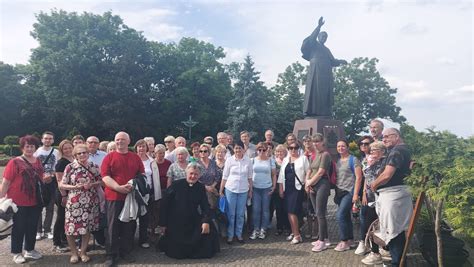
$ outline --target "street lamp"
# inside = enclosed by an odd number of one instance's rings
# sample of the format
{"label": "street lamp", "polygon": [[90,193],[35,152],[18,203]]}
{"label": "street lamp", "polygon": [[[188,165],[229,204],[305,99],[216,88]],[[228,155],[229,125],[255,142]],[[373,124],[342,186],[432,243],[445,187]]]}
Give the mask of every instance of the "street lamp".
{"label": "street lamp", "polygon": [[183,121],[182,122],[187,128],[188,126],[188,140],[191,140],[191,131],[192,127],[193,127],[199,123],[197,121],[192,121],[192,116],[190,115],[188,119],[189,120]]}

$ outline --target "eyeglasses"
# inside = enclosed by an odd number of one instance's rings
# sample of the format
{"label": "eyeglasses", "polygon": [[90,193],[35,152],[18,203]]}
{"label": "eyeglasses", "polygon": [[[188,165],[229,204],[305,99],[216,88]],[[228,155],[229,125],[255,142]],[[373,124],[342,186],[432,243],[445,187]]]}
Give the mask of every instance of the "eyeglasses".
{"label": "eyeglasses", "polygon": [[368,146],[371,144],[368,142],[362,142],[358,145],[363,146]]}
{"label": "eyeglasses", "polygon": [[370,152],[371,154],[378,151],[381,151],[381,149],[371,149]]}
{"label": "eyeglasses", "polygon": [[383,135],[382,138],[385,139],[389,137],[390,136],[395,136],[398,134],[393,133],[391,134]]}
{"label": "eyeglasses", "polygon": [[258,149],[258,152],[266,152],[268,150],[264,149]]}
{"label": "eyeglasses", "polygon": [[212,142],[205,142],[205,144],[212,145]]}
{"label": "eyeglasses", "polygon": [[297,150],[300,148],[295,146],[291,146],[287,148],[290,150]]}
{"label": "eyeglasses", "polygon": [[83,152],[79,152],[75,154],[77,155],[81,155],[89,153],[85,151]]}
{"label": "eyeglasses", "polygon": [[208,153],[208,150],[201,150],[198,152],[203,153]]}

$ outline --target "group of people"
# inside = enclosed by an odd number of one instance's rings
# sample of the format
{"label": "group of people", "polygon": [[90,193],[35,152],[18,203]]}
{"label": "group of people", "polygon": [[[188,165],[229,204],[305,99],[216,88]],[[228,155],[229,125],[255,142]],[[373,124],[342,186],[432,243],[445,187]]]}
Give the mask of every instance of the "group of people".
{"label": "group of people", "polygon": [[[138,240],[140,247],[147,249],[154,240],[161,251],[172,258],[210,258],[220,250],[219,235],[230,245],[234,242],[244,243],[244,228],[250,240],[267,238],[272,219],[276,214],[275,235],[287,234],[286,238],[292,245],[303,242],[301,227],[305,219],[312,231],[306,235],[313,240],[311,251],[322,252],[330,246],[327,217],[327,206],[331,188],[335,189],[334,201],[338,206],[336,215],[340,241],[335,247],[335,251],[346,251],[355,246],[351,215],[353,208],[360,205],[360,239],[355,254],[366,255],[361,262],[369,265],[382,263],[382,256],[391,256],[392,266],[400,265],[405,239],[405,234],[412,211],[412,198],[403,180],[410,172],[410,153],[397,129],[393,128],[384,129],[381,120],[372,120],[369,125],[371,134],[358,139],[360,158],[350,154],[348,141],[339,140],[336,145],[338,155],[331,155],[327,150],[327,141],[321,133],[299,139],[292,133],[288,134],[283,145],[273,141],[273,130],[266,130],[264,141],[252,144],[249,131],[241,131],[239,140],[233,140],[232,135],[222,132],[218,133],[216,147],[212,136],[206,136],[202,142],[193,142],[187,150],[186,138],[169,136],[164,138],[164,144],[155,144],[154,138],[148,137],[138,140],[130,152],[130,136],[125,132],[117,132],[113,142],[100,142],[94,135],[85,139],[81,136],[61,141],[57,149],[53,148],[54,133],[44,132],[41,139],[28,135],[19,139],[22,155],[11,160],[6,166],[0,191],[0,197],[10,197],[18,207],[18,212],[14,215],[11,239],[11,249],[14,263],[24,263],[28,259],[38,259],[43,256],[35,249],[35,241],[45,237],[53,240],[54,249],[59,252],[71,251],[70,263],[90,262],[87,250],[91,233],[98,246],[105,246],[107,259],[104,265],[113,267],[120,259],[129,262],[136,261],[131,253],[138,220]],[[387,246],[381,248],[373,242],[365,242],[369,225],[379,218],[381,238]],[[51,227],[55,203],[58,208],[52,234]],[[46,213],[43,221],[41,213],[44,208]]]}

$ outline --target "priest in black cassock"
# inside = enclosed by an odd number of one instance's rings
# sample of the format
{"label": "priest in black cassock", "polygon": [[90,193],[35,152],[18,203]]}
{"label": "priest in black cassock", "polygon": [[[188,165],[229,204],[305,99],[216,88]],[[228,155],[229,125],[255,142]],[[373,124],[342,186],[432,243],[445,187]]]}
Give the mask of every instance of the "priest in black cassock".
{"label": "priest in black cassock", "polygon": [[198,182],[200,175],[200,167],[195,163],[190,163],[186,169],[186,179],[178,180],[173,183],[167,190],[161,204],[160,212],[159,225],[163,227],[164,236],[159,240],[159,249],[164,252],[167,256],[178,259],[191,258],[212,258],[220,249],[217,232],[211,220],[211,215],[206,193],[205,186]]}

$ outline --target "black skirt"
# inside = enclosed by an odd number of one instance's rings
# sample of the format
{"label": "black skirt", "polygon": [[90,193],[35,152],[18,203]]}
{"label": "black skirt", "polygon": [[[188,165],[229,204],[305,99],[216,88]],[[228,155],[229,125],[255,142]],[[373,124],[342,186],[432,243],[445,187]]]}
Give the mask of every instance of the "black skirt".
{"label": "black skirt", "polygon": [[287,208],[287,212],[293,214],[302,214],[302,205],[304,197],[303,186],[301,190],[297,190],[295,186],[295,182],[299,182],[296,179],[296,175],[294,169],[294,163],[289,163],[285,169],[285,190],[284,195],[285,203]]}

